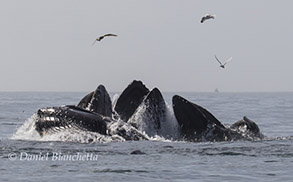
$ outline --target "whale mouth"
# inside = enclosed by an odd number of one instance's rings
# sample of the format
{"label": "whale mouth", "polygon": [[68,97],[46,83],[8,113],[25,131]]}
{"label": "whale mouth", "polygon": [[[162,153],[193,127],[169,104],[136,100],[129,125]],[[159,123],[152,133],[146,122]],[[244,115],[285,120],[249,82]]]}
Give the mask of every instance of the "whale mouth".
{"label": "whale mouth", "polygon": [[63,130],[67,128],[74,128],[93,132],[97,132],[101,134],[106,134],[106,119],[98,115],[82,109],[75,106],[64,106],[60,107],[52,107],[39,109],[37,112],[37,117],[35,125],[36,125],[36,130],[42,135],[50,131],[58,131]]}
{"label": "whale mouth", "polygon": [[[197,107],[185,99],[177,95],[174,95],[172,99],[174,111],[175,116],[181,128],[185,134],[185,137],[190,138],[201,134],[207,129],[208,121],[203,114],[196,108]],[[195,121],[194,117],[195,118],[197,119]]]}

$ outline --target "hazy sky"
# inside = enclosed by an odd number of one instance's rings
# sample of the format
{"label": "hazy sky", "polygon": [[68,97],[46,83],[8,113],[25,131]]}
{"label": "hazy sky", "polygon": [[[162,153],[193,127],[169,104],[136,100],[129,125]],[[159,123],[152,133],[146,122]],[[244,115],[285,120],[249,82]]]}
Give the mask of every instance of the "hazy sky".
{"label": "hazy sky", "polygon": [[[293,47],[293,1],[253,0],[238,1],[232,0],[137,0],[91,0],[0,0],[0,21],[1,25],[0,34],[1,61],[0,74],[0,91],[89,91],[94,89],[100,84],[104,84],[108,91],[121,91],[134,79],[141,79],[149,88],[156,87],[163,91],[213,91],[217,88],[221,91],[241,92],[246,91],[293,91],[293,61],[292,57]],[[106,33],[115,33],[119,37],[109,37],[91,47],[95,38]],[[223,60],[233,57],[225,69],[220,68],[213,55]],[[207,13],[215,14],[217,19],[207,21],[201,25],[200,18]]]}

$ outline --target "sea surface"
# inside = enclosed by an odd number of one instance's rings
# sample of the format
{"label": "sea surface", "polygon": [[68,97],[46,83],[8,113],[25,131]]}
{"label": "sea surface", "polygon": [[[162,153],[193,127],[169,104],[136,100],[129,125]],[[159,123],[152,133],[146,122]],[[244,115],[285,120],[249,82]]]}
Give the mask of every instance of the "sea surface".
{"label": "sea surface", "polygon": [[[19,134],[15,137],[17,132],[31,117],[40,107],[68,105],[76,105],[86,93],[46,92],[0,92],[0,181],[66,181],[70,180],[79,181],[179,181],[236,181],[240,182],[255,181],[293,181],[293,93],[163,93],[166,102],[170,107],[173,94],[177,94],[189,100],[206,108],[212,113],[223,123],[229,125],[245,116],[257,123],[262,133],[266,136],[264,140],[256,141],[210,142],[195,143],[169,140],[162,138],[158,138],[151,141],[138,141],[95,143],[87,143],[56,141],[42,141],[32,138],[26,139]],[[112,97],[116,94],[111,92]]]}

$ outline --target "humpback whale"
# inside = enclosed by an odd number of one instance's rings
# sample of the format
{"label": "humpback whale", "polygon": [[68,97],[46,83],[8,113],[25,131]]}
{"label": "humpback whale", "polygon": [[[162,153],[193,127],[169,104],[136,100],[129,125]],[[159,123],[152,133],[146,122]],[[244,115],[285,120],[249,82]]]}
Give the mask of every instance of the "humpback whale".
{"label": "humpback whale", "polygon": [[[184,138],[190,141],[228,141],[244,139],[249,140],[256,138],[254,137],[263,138],[258,127],[254,122],[246,117],[239,121],[234,124],[229,128],[226,127],[219,121],[208,111],[202,107],[194,103],[190,102],[182,97],[175,95],[172,99],[174,113],[177,120],[180,126],[182,134]],[[246,131],[249,131],[251,135],[245,135],[245,132],[240,132],[243,127],[247,128]]]}
{"label": "humpback whale", "polygon": [[[170,113],[160,90],[156,87],[150,90],[140,81],[135,80],[126,87],[117,100],[113,110],[111,99],[106,89],[103,85],[99,85],[97,89],[84,96],[77,105],[68,105],[57,107],[47,107],[39,109],[36,113],[36,117],[34,125],[36,131],[42,136],[57,132],[61,132],[67,129],[76,129],[75,133],[82,131],[87,131],[96,133],[107,138],[117,138],[121,141],[128,140],[148,140],[155,136],[166,137],[175,136],[180,140],[196,142],[197,141],[209,141],[213,142],[218,141],[248,140],[261,139],[264,137],[261,133],[256,123],[246,117],[229,126],[225,126],[211,113],[206,109],[178,95],[172,96],[172,107],[174,115],[172,122],[174,121],[176,125],[171,124],[166,113]],[[176,135],[169,134],[174,131]]]}
{"label": "humpback whale", "polygon": [[257,124],[253,121],[249,119],[245,116],[244,115],[243,119],[236,122],[230,126],[230,128],[236,131],[244,136],[247,136],[245,137],[253,139],[257,138],[261,138],[260,139],[264,138],[264,135],[261,133],[259,128]]}
{"label": "humpback whale", "polygon": [[[113,136],[117,135],[126,140],[148,140],[147,136],[143,134],[145,127],[152,128],[147,131],[157,131],[160,127],[160,122],[164,115],[166,107],[163,97],[159,89],[155,88],[151,91],[140,81],[134,80],[122,93],[118,99],[114,110],[118,115],[118,117],[122,119],[117,121],[112,113],[112,103],[109,95],[106,89],[103,85],[99,85],[95,91],[91,92],[82,98],[80,102],[75,106],[48,107],[39,109],[37,113],[36,129],[39,133],[41,135],[52,132],[55,132],[69,128],[74,128],[87,131],[96,132],[103,135]],[[137,118],[138,114],[139,113],[143,115],[142,120],[136,120],[140,122],[137,122],[131,119],[128,123],[129,118]],[[144,107],[143,113],[140,108]]]}
{"label": "humpback whale", "polygon": [[62,106],[60,107],[50,107],[39,109],[37,112],[37,119],[35,124],[36,128],[40,135],[43,135],[52,131],[69,128],[71,127],[87,131],[97,132],[101,134],[106,134],[106,130],[107,128],[106,123],[112,121],[108,118],[100,115],[96,113],[90,112],[75,106]]}
{"label": "humpback whale", "polygon": [[110,123],[112,120],[112,105],[110,97],[107,91],[103,85],[99,85],[96,90],[88,94],[79,102],[77,106],[70,106],[52,107],[42,108],[37,111],[36,129],[40,135],[44,135],[46,133],[54,131],[59,131],[68,128],[74,128],[83,130],[88,131],[97,132],[101,134],[106,134],[107,128],[107,123]]}
{"label": "humpback whale", "polygon": [[96,90],[90,93],[83,98],[82,99],[78,104],[77,106],[83,109],[96,113],[103,115],[103,116],[112,117],[112,104],[111,99],[106,89],[103,85],[99,85]]}
{"label": "humpback whale", "polygon": [[149,89],[140,81],[134,80],[134,81],[127,86],[127,87],[122,93],[118,99],[115,106],[114,110],[119,114],[120,118],[121,119],[126,122],[128,121],[128,120],[133,114],[137,108],[141,103],[146,95],[149,93]]}
{"label": "humpback whale", "polygon": [[134,113],[127,123],[129,123],[140,131],[142,131],[146,132],[149,136],[152,136],[157,135],[161,127],[161,122],[165,122],[166,106],[165,102],[161,93],[158,88],[154,88],[147,94],[140,105],[139,105]]}
{"label": "humpback whale", "polygon": [[[112,135],[117,134],[121,136],[127,140],[146,140],[149,138],[147,136],[153,136],[157,134],[161,126],[161,122],[164,122],[165,118],[166,106],[164,99],[161,93],[158,88],[155,88],[150,91],[141,81],[134,80],[132,83],[130,83],[117,100],[114,110],[118,115],[118,117],[121,119],[116,122],[111,123],[108,128],[108,132]],[[146,136],[141,133],[145,133],[148,135]]]}

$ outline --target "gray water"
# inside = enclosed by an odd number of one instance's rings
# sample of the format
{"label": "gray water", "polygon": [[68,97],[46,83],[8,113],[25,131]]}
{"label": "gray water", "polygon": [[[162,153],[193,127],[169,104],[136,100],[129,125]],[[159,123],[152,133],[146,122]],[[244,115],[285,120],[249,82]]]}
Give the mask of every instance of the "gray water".
{"label": "gray water", "polygon": [[[106,143],[85,143],[54,141],[41,141],[12,139],[19,128],[41,107],[77,104],[86,93],[35,93],[31,92],[25,93],[21,92],[11,93],[1,92],[0,98],[0,181],[46,181],[50,180],[99,181],[218,181],[293,181],[293,133],[293,93],[176,93],[206,108],[218,118],[223,124],[231,124],[245,116],[256,122],[266,137],[263,141],[242,141],[209,143],[211,142],[195,143],[158,139],[151,141],[110,142]],[[165,100],[170,106],[173,93],[163,93]],[[138,155],[131,154],[135,150],[141,151]],[[62,157],[57,159],[57,155]]]}

